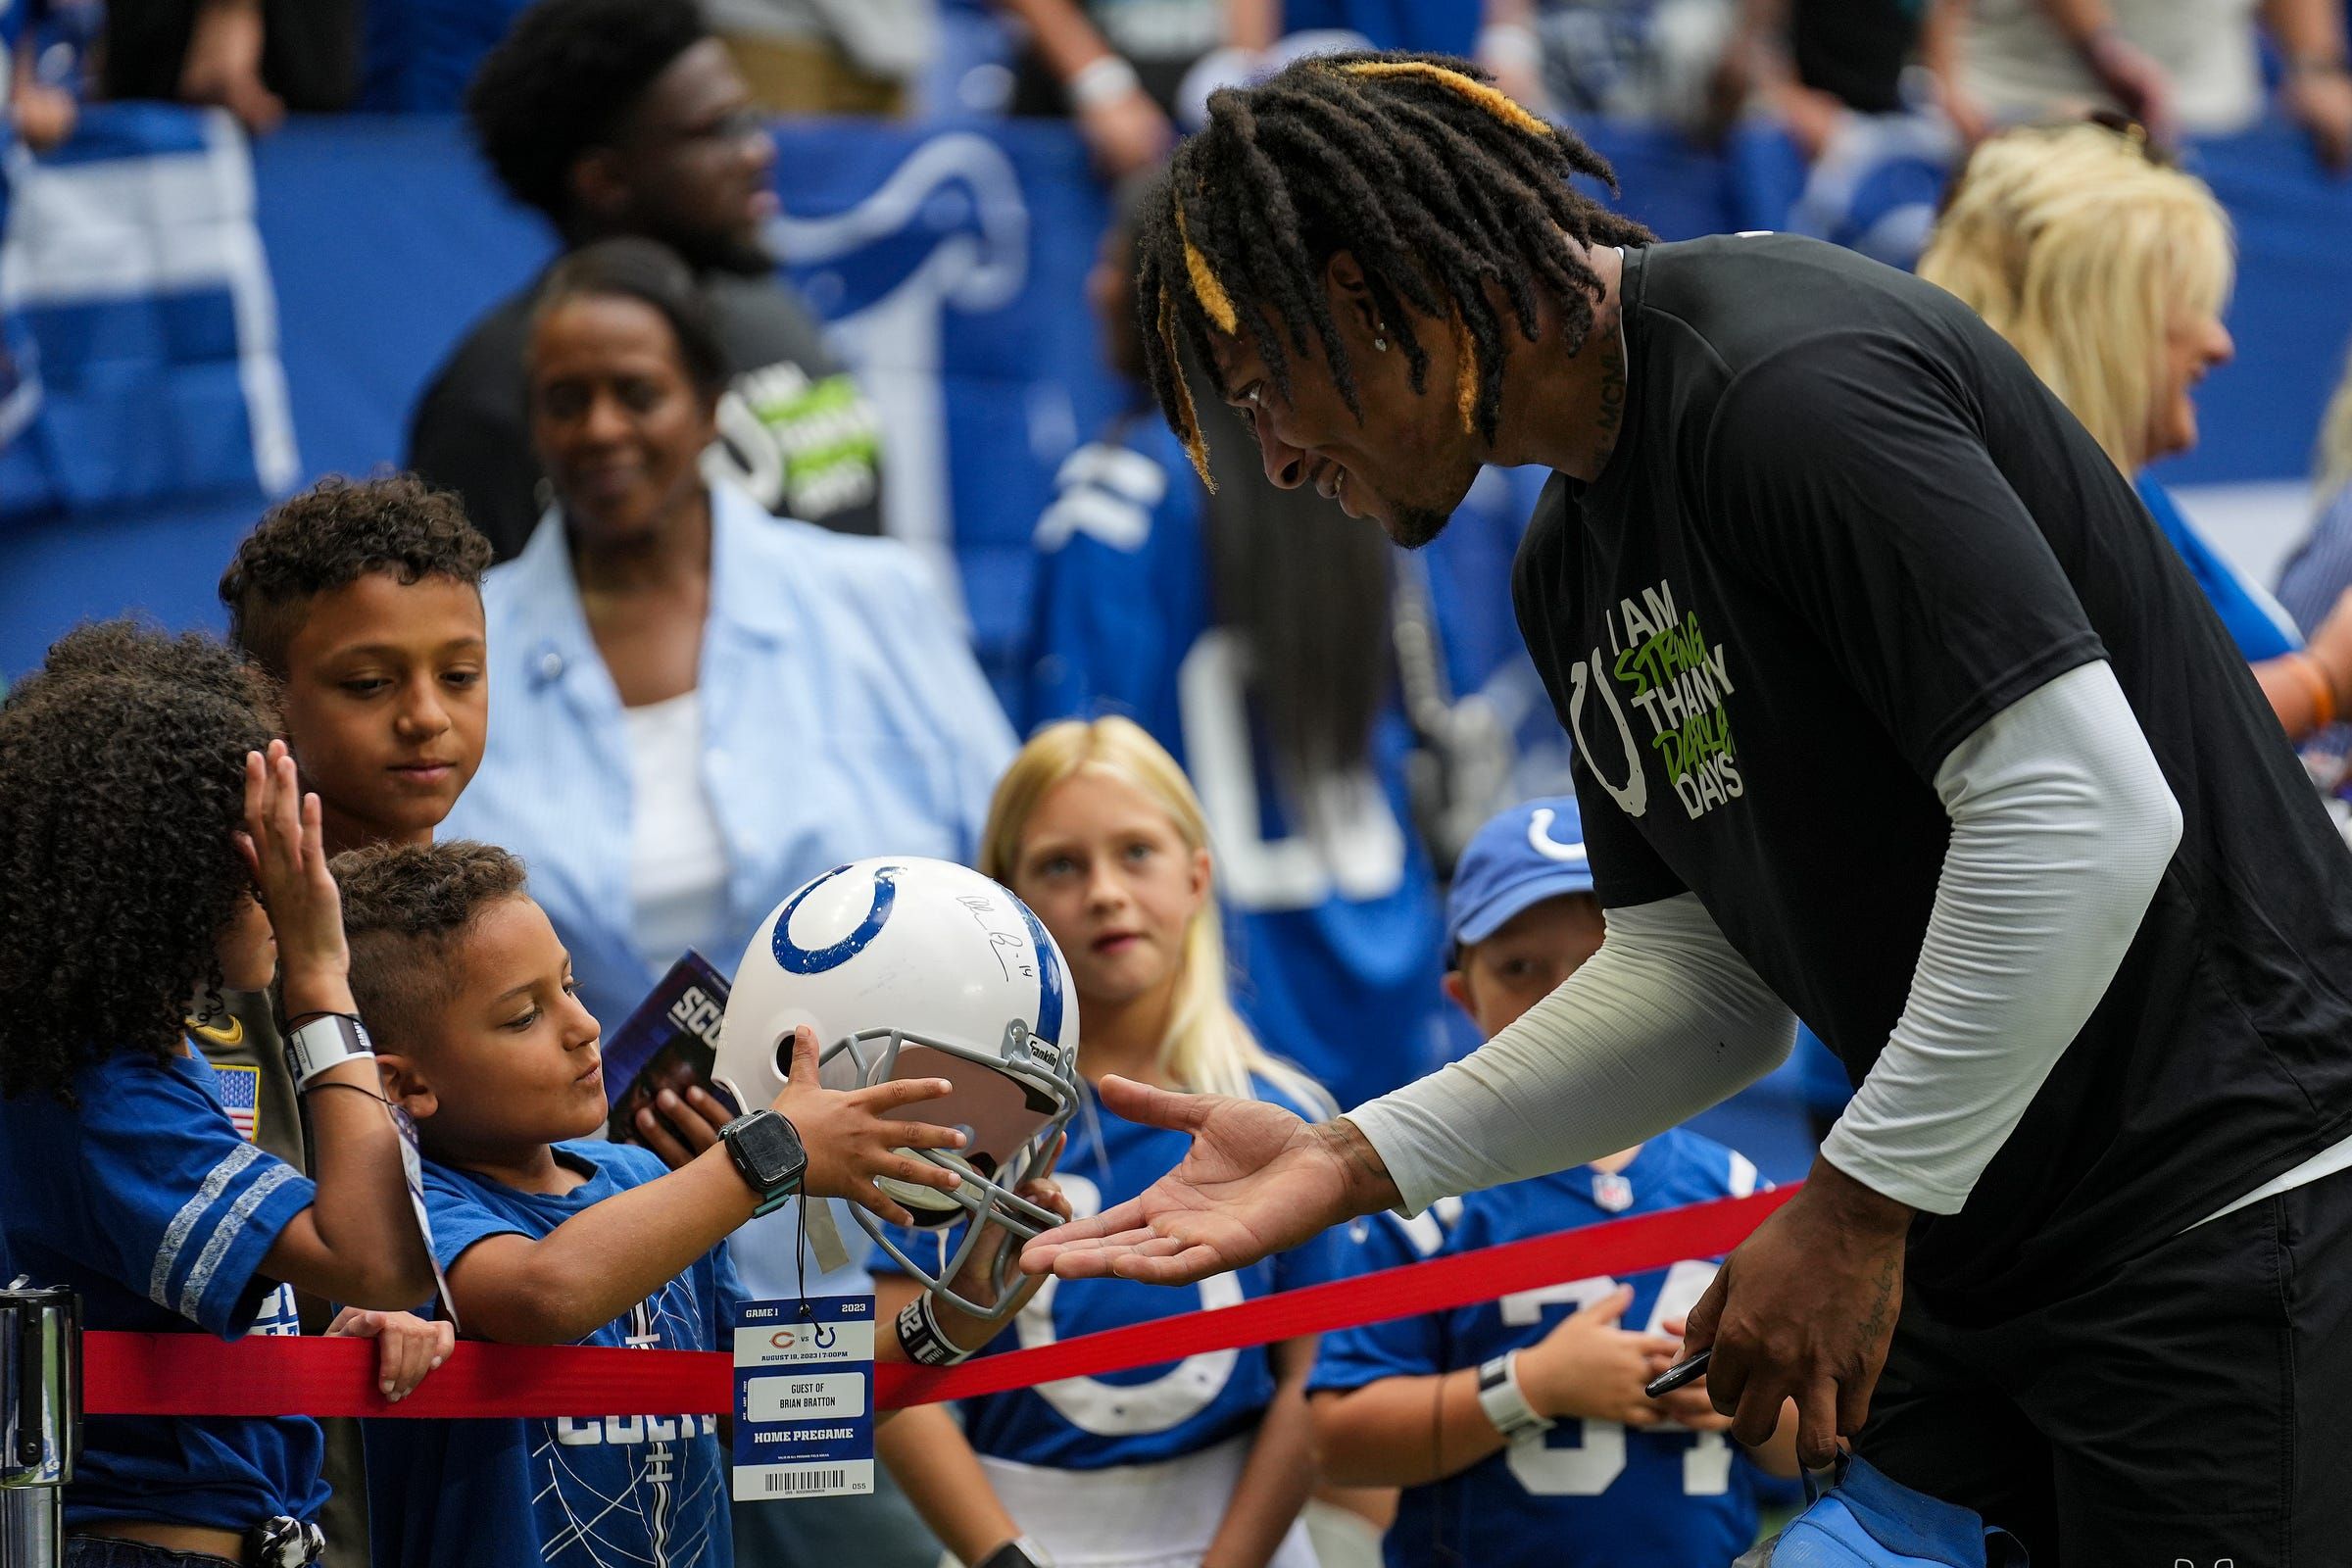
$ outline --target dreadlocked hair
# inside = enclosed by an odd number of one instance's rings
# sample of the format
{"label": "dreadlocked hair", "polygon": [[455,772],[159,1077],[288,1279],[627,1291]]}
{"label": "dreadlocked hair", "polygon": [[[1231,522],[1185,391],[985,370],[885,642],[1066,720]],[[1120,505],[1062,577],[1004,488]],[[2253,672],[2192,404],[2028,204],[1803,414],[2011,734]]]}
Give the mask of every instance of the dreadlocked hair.
{"label": "dreadlocked hair", "polygon": [[115,621],[72,632],[52,649],[45,665],[0,707],[0,1098],[41,1093],[71,1102],[74,1075],[90,1062],[124,1052],[166,1059],[177,1046],[190,999],[221,984],[217,941],[252,893],[252,879],[230,837],[242,820],[246,753],[266,748],[275,729],[267,685],[222,644],[193,634],[176,638]]}
{"label": "dreadlocked hair", "polygon": [[1579,173],[1617,189],[1609,164],[1571,132],[1533,117],[1467,61],[1437,55],[1362,52],[1306,57],[1260,84],[1211,94],[1207,126],[1180,146],[1138,234],[1138,310],[1151,387],[1205,483],[1210,481],[1205,435],[1181,368],[1186,357],[1211,366],[1209,331],[1248,336],[1287,397],[1293,354],[1318,348],[1348,410],[1362,416],[1352,368],[1328,304],[1322,270],[1337,251],[1353,254],[1387,332],[1399,342],[1414,391],[1424,390],[1429,358],[1406,311],[1450,322],[1462,344],[1455,401],[1464,427],[1493,442],[1500,415],[1505,321],[1489,288],[1498,291],[1522,339],[1538,340],[1540,301],[1551,300],[1569,352],[1582,347],[1601,284],[1582,255],[1591,247],[1649,244],[1652,234],[1569,183]]}

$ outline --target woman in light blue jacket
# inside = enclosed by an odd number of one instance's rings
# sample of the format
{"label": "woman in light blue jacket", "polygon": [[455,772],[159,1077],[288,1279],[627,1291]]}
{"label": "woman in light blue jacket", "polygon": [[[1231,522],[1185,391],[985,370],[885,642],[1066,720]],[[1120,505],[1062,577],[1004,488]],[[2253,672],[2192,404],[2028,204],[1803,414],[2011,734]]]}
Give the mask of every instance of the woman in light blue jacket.
{"label": "woman in light blue jacket", "polygon": [[570,951],[585,1004],[610,1029],[689,945],[730,972],[749,931],[792,888],[836,863],[881,853],[970,860],[994,781],[1013,750],[1012,734],[949,608],[910,550],[891,541],[843,536],[768,515],[745,494],[702,475],[723,374],[699,295],[683,264],[651,241],[609,240],[576,253],[551,272],[536,307],[530,368],[532,432],[557,499],[522,553],[485,579],[493,723],[483,764],[443,832],[501,844],[525,858],[535,896]]}

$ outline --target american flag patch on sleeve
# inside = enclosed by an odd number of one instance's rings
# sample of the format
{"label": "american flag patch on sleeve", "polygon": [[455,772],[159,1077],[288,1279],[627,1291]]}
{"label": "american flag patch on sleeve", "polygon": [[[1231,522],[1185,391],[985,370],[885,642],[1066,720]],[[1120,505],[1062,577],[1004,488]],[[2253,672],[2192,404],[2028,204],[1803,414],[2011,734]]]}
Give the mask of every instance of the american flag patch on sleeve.
{"label": "american flag patch on sleeve", "polygon": [[215,1063],[220,1100],[239,1136],[248,1143],[256,1142],[258,1135],[258,1102],[260,1070],[258,1066]]}

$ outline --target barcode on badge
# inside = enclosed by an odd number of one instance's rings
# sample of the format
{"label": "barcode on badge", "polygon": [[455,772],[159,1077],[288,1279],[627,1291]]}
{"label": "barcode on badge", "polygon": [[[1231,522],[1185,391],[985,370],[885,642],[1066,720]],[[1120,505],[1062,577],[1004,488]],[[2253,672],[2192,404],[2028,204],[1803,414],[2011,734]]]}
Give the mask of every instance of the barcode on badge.
{"label": "barcode on badge", "polygon": [[737,1500],[756,1500],[872,1493],[874,1485],[871,1459],[841,1464],[808,1464],[736,1467],[734,1474],[733,1497]]}

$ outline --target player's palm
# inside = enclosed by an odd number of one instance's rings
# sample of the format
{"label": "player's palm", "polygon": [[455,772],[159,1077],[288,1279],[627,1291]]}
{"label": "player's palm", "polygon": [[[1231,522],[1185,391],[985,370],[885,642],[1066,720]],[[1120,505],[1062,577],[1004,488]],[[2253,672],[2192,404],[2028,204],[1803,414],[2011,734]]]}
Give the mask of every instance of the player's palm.
{"label": "player's palm", "polygon": [[1140,1196],[1098,1216],[1048,1232],[1028,1245],[1021,1261],[1026,1270],[1075,1279],[1110,1275],[1171,1286],[1192,1283],[1298,1245],[1348,1216],[1346,1173],[1301,1118],[1275,1104],[1231,1097],[1183,1095],[1108,1077],[1101,1085],[1105,1105],[1131,1120],[1188,1132],[1194,1141],[1184,1161]]}

